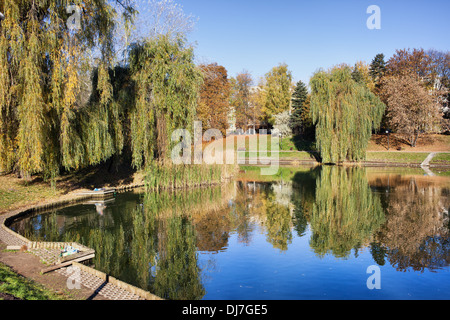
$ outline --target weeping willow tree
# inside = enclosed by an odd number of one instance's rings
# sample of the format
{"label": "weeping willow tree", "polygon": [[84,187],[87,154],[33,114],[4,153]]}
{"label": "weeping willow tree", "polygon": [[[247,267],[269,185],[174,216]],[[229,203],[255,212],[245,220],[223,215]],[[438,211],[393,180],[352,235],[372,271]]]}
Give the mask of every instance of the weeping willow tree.
{"label": "weeping willow tree", "polygon": [[353,81],[351,68],[347,66],[338,66],[328,72],[322,71],[317,72],[310,80],[311,94],[311,114],[313,121],[316,125],[316,143],[323,163],[338,163],[346,160],[357,161],[365,159],[367,146],[373,129],[378,129],[385,110],[385,106],[378,97],[371,92],[364,84]]}
{"label": "weeping willow tree", "polygon": [[174,39],[167,35],[161,35],[153,39],[150,39],[132,46],[130,54],[130,68],[136,88],[135,107],[130,113],[132,161],[135,167],[140,168],[149,163],[154,159],[164,161],[169,157],[172,146],[171,135],[175,129],[185,129],[192,130],[199,93],[203,80],[202,73],[195,65],[193,61],[193,49],[185,46],[184,40],[179,37]]}
{"label": "weeping willow tree", "polygon": [[310,245],[315,252],[321,256],[330,253],[337,257],[347,257],[352,249],[358,250],[362,246],[370,243],[373,233],[379,229],[386,219],[380,200],[372,191],[369,186],[365,170],[360,168],[347,168],[324,166],[317,180],[315,201],[310,219],[312,234]]}
{"label": "weeping willow tree", "polygon": [[55,177],[61,169],[70,170],[98,164],[114,157],[119,157],[126,151],[132,153],[132,165],[139,169],[156,159],[163,160],[167,159],[172,148],[171,135],[176,128],[191,129],[203,75],[193,62],[193,49],[186,45],[182,33],[175,34],[171,32],[140,39],[129,47],[126,61],[119,67],[113,67],[116,57],[114,49],[117,41],[114,37],[119,14],[124,13],[125,26],[128,31],[135,12],[127,3],[132,1],[96,0],[75,0],[70,4],[79,7],[80,28],[72,29],[69,22],[76,17],[77,12],[68,13],[65,1],[36,0],[31,1],[7,0],[0,2],[0,11],[6,15],[0,26],[0,172],[18,171],[25,177],[41,172],[48,177]]}
{"label": "weeping willow tree", "polygon": [[[96,69],[93,74],[93,93],[90,99],[90,103],[79,113],[77,121],[79,123],[81,135],[80,134],[81,141],[84,147],[85,165],[95,165],[113,156],[117,157],[121,155],[126,144],[127,134],[126,128],[127,124],[126,118],[128,110],[130,109],[133,101],[132,89],[128,88],[125,79],[129,76],[129,72],[125,68],[116,67],[112,70],[108,70],[104,65]],[[114,85],[120,85],[125,88],[113,88]],[[126,98],[122,96],[126,94]]]}
{"label": "weeping willow tree", "polygon": [[[121,147],[122,139],[115,133],[111,142],[111,125],[106,126],[107,118],[118,119],[117,106],[112,103],[112,92],[108,69],[113,61],[114,52],[113,47],[114,22],[117,14],[115,6],[122,6],[124,2],[101,0],[75,0],[70,3],[77,6],[82,14],[81,28],[75,30],[70,26],[69,19],[76,19],[73,13],[67,12],[67,1],[35,0],[31,1],[13,0],[0,1],[0,10],[5,17],[0,26],[0,171],[18,170],[25,176],[40,172],[54,177],[61,168],[76,169],[86,164],[99,162]],[[88,79],[93,64],[97,65],[99,72],[98,91],[101,98],[96,108],[85,110],[81,97],[87,93],[83,91],[83,79]],[[89,120],[81,121],[84,112],[92,115]],[[120,126],[114,126],[115,132],[120,132]]]}

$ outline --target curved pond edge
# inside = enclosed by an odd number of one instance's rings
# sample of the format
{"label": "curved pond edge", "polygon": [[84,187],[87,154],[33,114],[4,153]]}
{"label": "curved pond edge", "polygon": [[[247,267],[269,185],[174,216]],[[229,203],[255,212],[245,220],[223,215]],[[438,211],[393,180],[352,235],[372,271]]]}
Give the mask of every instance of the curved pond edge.
{"label": "curved pond edge", "polygon": [[[74,194],[65,199],[59,200],[40,205],[32,205],[27,207],[6,212],[0,216],[1,228],[0,233],[0,237],[2,236],[1,231],[6,232],[10,240],[20,248],[24,246],[28,249],[37,248],[57,248],[63,245],[70,245],[83,251],[94,250],[75,242],[69,242],[65,243],[59,242],[46,242],[32,241],[13,231],[9,226],[17,219],[33,214],[51,209],[57,209],[69,205],[73,205],[88,200],[98,198],[92,194]],[[73,260],[72,265],[77,266],[81,270],[99,278],[105,282],[127,291],[146,300],[163,300],[163,299],[149,292],[126,283],[96,269],[74,261]],[[131,185],[115,188],[115,192],[124,192],[139,188],[145,185]]]}

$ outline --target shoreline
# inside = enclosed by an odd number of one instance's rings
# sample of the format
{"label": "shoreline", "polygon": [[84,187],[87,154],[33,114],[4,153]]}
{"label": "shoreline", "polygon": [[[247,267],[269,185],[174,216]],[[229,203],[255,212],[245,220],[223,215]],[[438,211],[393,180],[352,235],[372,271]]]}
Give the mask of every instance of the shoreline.
{"label": "shoreline", "polygon": [[[299,165],[329,165],[352,166],[375,167],[407,167],[422,168],[421,163],[397,162],[366,161],[356,162],[344,162],[337,164],[325,164],[312,160],[300,160],[294,159],[280,158],[279,160],[274,162],[282,165],[288,165],[292,166]],[[266,166],[263,164],[250,164],[251,161],[255,162],[258,159],[245,158],[245,163],[241,163],[240,165],[251,166]],[[450,169],[450,164],[431,164],[427,167],[431,168]]]}

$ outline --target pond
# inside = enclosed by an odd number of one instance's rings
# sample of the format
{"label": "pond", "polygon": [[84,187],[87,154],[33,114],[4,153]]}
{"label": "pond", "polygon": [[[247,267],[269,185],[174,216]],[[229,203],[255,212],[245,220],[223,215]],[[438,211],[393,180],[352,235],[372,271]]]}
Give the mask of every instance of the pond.
{"label": "pond", "polygon": [[391,168],[351,168],[325,166],[321,167],[283,167],[276,176],[259,176],[257,167],[243,167],[235,181],[221,186],[172,192],[146,193],[144,189],[119,194],[105,202],[88,202],[35,215],[16,221],[11,228],[32,240],[55,241],[76,241],[95,249],[96,253],[93,263],[97,269],[167,299],[264,300],[289,299],[450,299],[450,226],[448,212],[450,205],[450,177],[444,171],[442,176],[427,176],[421,169]]}

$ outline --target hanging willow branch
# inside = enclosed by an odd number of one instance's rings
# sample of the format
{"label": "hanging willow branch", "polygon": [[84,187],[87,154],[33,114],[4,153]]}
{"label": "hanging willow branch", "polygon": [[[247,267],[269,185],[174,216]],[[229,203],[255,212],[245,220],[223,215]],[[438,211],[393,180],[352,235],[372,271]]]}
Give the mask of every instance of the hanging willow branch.
{"label": "hanging willow branch", "polygon": [[187,129],[191,131],[200,90],[203,79],[201,71],[193,64],[193,48],[185,48],[183,39],[172,40],[169,36],[160,36],[155,39],[134,45],[130,53],[130,67],[133,80],[136,86],[136,102],[135,107],[130,116],[131,120],[131,146],[134,166],[138,168],[151,161],[155,158],[163,161],[169,156],[171,148],[171,134],[176,129]]}
{"label": "hanging willow branch", "polygon": [[[66,1],[33,0],[35,1],[5,0],[0,2],[0,11],[6,16],[1,22],[0,35],[0,171],[19,170],[25,177],[38,171],[54,177],[62,167],[68,169],[80,167],[87,163],[91,155],[86,156],[82,139],[81,130],[78,120],[80,110],[83,106],[79,104],[81,94],[80,79],[93,61],[89,55],[96,48],[99,53],[97,57],[109,67],[114,53],[112,49],[115,11],[110,0],[96,0],[72,1],[83,11],[82,29],[75,32],[68,29],[67,22],[70,16],[66,11]],[[107,95],[109,78],[104,80],[102,91]]]}
{"label": "hanging willow branch", "polygon": [[352,78],[350,68],[346,66],[333,68],[330,72],[319,71],[310,80],[311,92],[311,114],[313,121],[316,125],[316,141],[323,163],[338,163],[346,160],[357,161],[365,159],[367,146],[373,129],[378,129],[385,110],[385,106],[378,97],[373,94],[365,85],[355,82]]}

